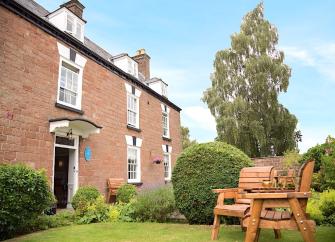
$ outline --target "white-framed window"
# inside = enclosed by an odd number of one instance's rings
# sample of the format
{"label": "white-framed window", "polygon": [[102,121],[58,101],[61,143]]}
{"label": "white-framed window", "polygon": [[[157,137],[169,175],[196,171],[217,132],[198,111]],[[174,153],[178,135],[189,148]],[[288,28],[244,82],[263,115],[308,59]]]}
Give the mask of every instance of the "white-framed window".
{"label": "white-framed window", "polygon": [[163,157],[164,173],[164,178],[166,181],[170,181],[171,180],[172,166],[171,162],[172,146],[171,146],[164,144],[162,146],[163,153]]}
{"label": "white-framed window", "polygon": [[[59,68],[58,87],[57,94],[57,103],[77,109],[81,111],[82,89],[83,70],[86,63],[86,59],[82,56],[64,45],[60,43],[57,43],[59,53],[60,57]],[[72,52],[72,58],[70,53],[70,52]]]}
{"label": "white-framed window", "polygon": [[134,95],[128,93],[127,96],[127,119],[128,125],[135,126],[133,127],[138,127],[138,98]]}
{"label": "white-framed window", "polygon": [[169,111],[170,111],[169,107],[166,106],[168,105],[162,104],[161,103],[162,113],[162,123],[163,133],[163,137],[169,138],[170,137],[169,122]]}
{"label": "white-framed window", "polygon": [[129,183],[137,183],[141,182],[141,153],[140,155],[141,150],[140,149],[142,144],[142,140],[143,139],[132,136],[125,135],[125,137],[127,145],[127,178]]}
{"label": "white-framed window", "polygon": [[127,123],[128,125],[139,129],[139,115],[140,109],[139,111],[140,99],[141,91],[140,91],[133,86],[127,83],[126,82],[125,85],[127,93]]}
{"label": "white-framed window", "polygon": [[163,136],[165,137],[169,137],[169,125],[168,116],[167,112],[162,112],[162,118],[163,132]]}
{"label": "white-framed window", "polygon": [[73,16],[68,13],[66,16],[66,31],[75,36],[77,39],[82,40],[82,32],[83,26],[80,22],[78,18]]}
{"label": "white-framed window", "polygon": [[164,176],[165,180],[170,180],[171,178],[171,157],[170,153],[166,152],[163,154],[163,158],[164,172]]}
{"label": "white-framed window", "polygon": [[140,148],[139,148],[135,146],[128,146],[127,151],[127,163],[128,171],[127,169],[128,178],[128,182],[140,182],[141,178],[140,171]]}
{"label": "white-framed window", "polygon": [[78,106],[78,98],[79,92],[78,94],[79,69],[75,67],[64,61],[62,61],[61,64],[61,70],[59,88],[59,94],[58,101],[66,104],[69,105],[76,107]]}
{"label": "white-framed window", "polygon": [[161,85],[162,91],[162,96],[168,97],[167,96],[167,85],[163,83],[162,82],[162,87]]}

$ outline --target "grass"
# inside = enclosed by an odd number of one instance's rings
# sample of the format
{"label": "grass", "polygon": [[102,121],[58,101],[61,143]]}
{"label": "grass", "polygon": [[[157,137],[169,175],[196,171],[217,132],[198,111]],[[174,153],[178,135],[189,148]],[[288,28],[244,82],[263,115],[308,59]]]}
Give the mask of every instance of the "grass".
{"label": "grass", "polygon": [[[57,242],[61,241],[68,242],[89,242],[93,242],[97,241],[106,242],[155,242],[164,241],[173,242],[203,242],[210,241],[210,226],[179,224],[140,223],[98,223],[100,224],[80,225],[76,225],[52,229],[15,238],[8,241],[51,242]],[[274,240],[274,236],[272,230],[262,230],[259,242],[267,242],[271,241],[282,242],[303,242],[299,232],[295,231],[282,231],[282,240]],[[241,231],[240,227],[236,226],[231,226],[227,227],[222,227],[220,233],[218,241],[235,242],[243,241],[245,235]],[[330,242],[335,241],[335,227],[318,227],[316,235],[317,241],[324,242]]]}

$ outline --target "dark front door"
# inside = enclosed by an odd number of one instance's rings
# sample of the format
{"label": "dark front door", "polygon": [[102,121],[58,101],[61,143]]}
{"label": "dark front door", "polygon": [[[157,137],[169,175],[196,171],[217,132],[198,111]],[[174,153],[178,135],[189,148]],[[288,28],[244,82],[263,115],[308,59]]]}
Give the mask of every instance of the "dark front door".
{"label": "dark front door", "polygon": [[68,188],[68,181],[69,159],[69,149],[57,147],[55,149],[55,157],[54,178],[54,193],[57,200],[57,208],[66,208],[67,204]]}

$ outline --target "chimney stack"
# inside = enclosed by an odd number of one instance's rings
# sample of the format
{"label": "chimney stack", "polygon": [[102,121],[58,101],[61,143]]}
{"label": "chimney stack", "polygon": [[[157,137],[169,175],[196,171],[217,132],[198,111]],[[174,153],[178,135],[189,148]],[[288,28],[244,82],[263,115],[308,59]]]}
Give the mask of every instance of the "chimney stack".
{"label": "chimney stack", "polygon": [[144,77],[144,81],[149,80],[150,78],[150,56],[146,54],[146,53],[145,49],[140,49],[136,52],[135,56],[131,57],[138,63],[138,70]]}
{"label": "chimney stack", "polygon": [[75,14],[77,16],[82,19],[83,13],[84,7],[85,9],[84,5],[83,5],[77,0],[71,0],[59,6],[61,7],[65,7]]}

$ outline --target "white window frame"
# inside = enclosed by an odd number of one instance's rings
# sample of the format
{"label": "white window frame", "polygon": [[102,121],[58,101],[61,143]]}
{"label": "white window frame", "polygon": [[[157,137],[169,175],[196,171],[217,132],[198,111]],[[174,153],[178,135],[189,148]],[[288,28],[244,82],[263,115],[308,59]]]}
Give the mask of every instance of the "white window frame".
{"label": "white window frame", "polygon": [[[167,152],[164,152],[163,155],[163,159],[164,173],[164,177],[165,181],[170,181],[171,179],[171,172],[172,174],[171,169],[172,169],[171,166],[171,153]],[[166,164],[165,166],[166,162],[165,159],[166,155],[168,158],[167,164],[168,166],[168,171],[167,169],[168,176],[165,176],[166,172]]]}
{"label": "white window frame", "polygon": [[[80,110],[81,110],[82,92],[82,84],[83,72],[83,68],[75,63],[61,56],[60,55],[59,68],[58,84],[57,97],[57,103],[73,108]],[[78,77],[77,90],[77,94],[76,105],[73,105],[70,103],[65,102],[60,100],[61,76],[62,64],[63,62],[79,70]]]}
{"label": "white window frame", "polygon": [[[140,129],[140,101],[141,91],[136,88],[132,87],[130,84],[126,83],[125,82],[126,94],[127,92],[126,96],[127,100],[126,99],[127,121],[126,119],[127,125],[128,125],[138,129]],[[129,120],[128,113],[128,100],[129,94],[132,98],[136,98],[137,99],[136,116],[136,123],[134,124],[129,123],[128,120]],[[133,93],[133,88],[135,89],[135,93]]]}
{"label": "white window frame", "polygon": [[[165,137],[169,138],[169,116],[167,112],[163,111],[162,114],[162,123],[163,133],[163,137]],[[166,116],[166,127],[165,124],[164,120]],[[165,133],[166,130],[166,135]]]}
{"label": "white window frame", "polygon": [[[83,29],[84,23],[81,23],[81,21],[78,17],[71,13],[67,11],[66,14],[66,24],[65,28],[66,32],[70,33],[72,35],[78,39],[82,41],[83,41]],[[72,23],[72,31],[68,29],[68,19],[71,18],[73,20]],[[80,26],[80,35],[78,35],[78,31],[77,30],[78,26]]]}
{"label": "white window frame", "polygon": [[[138,128],[139,128],[139,98],[134,95],[130,93],[127,93],[127,124],[133,127]],[[135,100],[136,102],[136,110],[133,110],[129,108],[129,100],[130,98]],[[135,123],[133,123],[129,122],[130,118],[129,116],[129,112],[135,113]]]}
{"label": "white window frame", "polygon": [[162,84],[161,88],[162,86],[162,96],[168,97],[167,96],[167,85],[163,83]]}
{"label": "white window frame", "polygon": [[[170,124],[169,119],[170,119],[169,117],[170,109],[166,104],[162,103],[161,102],[162,116],[161,114],[162,118],[162,131],[163,135],[162,136],[166,138],[170,138]],[[163,119],[163,115],[166,115],[167,119],[167,133],[165,136],[164,132],[164,128],[165,130]]]}
{"label": "white window frame", "polygon": [[[141,182],[141,151],[139,147],[133,146],[128,145],[127,148],[127,177],[128,183],[137,183]],[[129,150],[131,149],[136,150],[136,171],[135,169],[136,178],[134,179],[129,178]]]}

